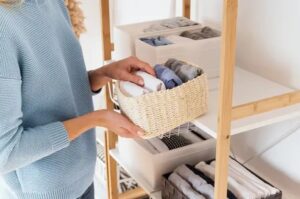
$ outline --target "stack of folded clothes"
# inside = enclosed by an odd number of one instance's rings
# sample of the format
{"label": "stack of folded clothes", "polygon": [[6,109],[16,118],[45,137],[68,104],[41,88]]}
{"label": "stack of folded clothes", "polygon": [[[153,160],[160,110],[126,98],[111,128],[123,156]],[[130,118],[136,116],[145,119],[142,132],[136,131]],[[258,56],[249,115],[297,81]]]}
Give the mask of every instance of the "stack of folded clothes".
{"label": "stack of folded clothes", "polygon": [[180,36],[195,40],[199,40],[211,38],[215,37],[219,37],[220,36],[220,32],[211,28],[207,26],[206,27],[194,30],[190,30],[182,32],[180,35]]}
{"label": "stack of folded clothes", "polygon": [[[215,161],[208,163],[204,162],[200,162],[194,167],[183,165],[176,168],[172,174],[168,176],[168,180],[179,190],[186,196],[190,199],[214,199],[214,192],[213,181],[215,177]],[[229,163],[228,192],[228,198],[233,199],[264,199],[275,195],[281,192],[279,190],[266,183],[256,176],[249,171],[235,160],[230,159]]]}
{"label": "stack of folded clothes", "polygon": [[155,74],[156,72],[156,77],[150,75],[146,73],[141,71],[137,71],[135,75],[141,76],[144,80],[144,87],[135,84],[127,81],[120,81],[120,89],[122,93],[128,96],[132,96],[134,97],[146,94],[151,92],[162,91],[160,90],[170,89],[174,88],[195,78],[203,74],[203,71],[199,68],[191,65],[185,62],[173,58],[168,60],[165,64],[162,65],[158,64],[154,66]]}
{"label": "stack of folded clothes", "polygon": [[165,20],[158,24],[152,24],[148,27],[144,29],[144,32],[152,32],[164,30],[173,29],[182,27],[186,27],[191,26],[198,25],[198,23],[185,18],[175,18],[171,19]]}

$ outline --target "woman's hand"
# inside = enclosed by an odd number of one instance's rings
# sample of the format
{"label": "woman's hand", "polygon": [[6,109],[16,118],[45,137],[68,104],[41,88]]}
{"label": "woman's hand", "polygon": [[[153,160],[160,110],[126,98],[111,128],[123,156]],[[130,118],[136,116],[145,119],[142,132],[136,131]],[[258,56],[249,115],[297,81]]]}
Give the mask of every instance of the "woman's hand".
{"label": "woman's hand", "polygon": [[65,121],[63,123],[68,134],[70,140],[73,140],[80,136],[83,133],[92,128],[98,127],[104,127],[110,130],[118,135],[122,137],[131,138],[136,138],[144,135],[144,131],[130,121],[124,116],[116,112],[112,111],[103,110],[99,110],[76,118]]}
{"label": "woman's hand", "polygon": [[130,57],[125,59],[124,59],[104,66],[98,69],[89,72],[90,81],[91,87],[93,91],[96,91],[103,87],[106,83],[112,79],[128,81],[130,81],[139,85],[143,86],[144,82],[142,78],[138,76],[133,74],[134,71],[142,70],[152,75],[156,75],[152,67],[148,64],[142,61],[135,57]]}

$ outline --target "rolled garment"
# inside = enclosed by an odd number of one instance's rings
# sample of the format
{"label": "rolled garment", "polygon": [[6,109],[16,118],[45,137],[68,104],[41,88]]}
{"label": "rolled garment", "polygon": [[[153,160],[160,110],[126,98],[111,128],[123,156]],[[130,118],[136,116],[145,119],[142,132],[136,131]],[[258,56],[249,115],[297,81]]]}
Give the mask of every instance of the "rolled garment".
{"label": "rolled garment", "polygon": [[167,89],[171,89],[178,86],[182,84],[182,82],[180,78],[175,74],[175,72],[168,68],[162,65],[157,64],[157,65],[154,66],[154,68],[157,78],[158,78],[163,81],[164,84]]}
{"label": "rolled garment", "polygon": [[190,184],[188,183],[182,178],[177,174],[176,173],[172,173],[169,177],[168,180],[176,187],[186,196],[190,199],[206,199],[206,198],[192,188]]}
{"label": "rolled garment", "polygon": [[185,139],[185,138],[180,135],[172,135],[169,137],[165,137],[161,138],[162,142],[167,146],[169,150],[171,150],[183,147],[188,145],[191,144],[190,142]]}
{"label": "rolled garment", "polygon": [[180,36],[188,38],[195,40],[199,40],[211,38],[220,36],[220,32],[211,28],[207,26],[205,27],[200,29],[192,30],[185,31],[180,34]]}
{"label": "rolled garment", "polygon": [[231,159],[230,160],[230,165],[229,163],[230,168],[232,168],[236,170],[241,174],[246,177],[247,177],[252,180],[255,184],[258,184],[262,186],[266,189],[272,194],[270,195],[274,195],[280,192],[279,191],[279,190],[275,188],[264,182],[249,171],[245,168],[240,165],[240,164],[235,161]]}
{"label": "rolled garment", "polygon": [[152,92],[163,90],[165,90],[166,89],[164,83],[159,79],[145,72],[141,71],[137,71],[135,74],[143,78],[144,82],[144,88]]}
{"label": "rolled garment", "polygon": [[125,95],[128,96],[135,97],[143,95],[149,93],[149,91],[148,90],[133,83],[128,81],[120,81],[119,85],[120,87],[121,92]]}
{"label": "rolled garment", "polygon": [[154,148],[158,150],[160,153],[163,152],[169,151],[169,148],[164,143],[162,140],[156,137],[149,139],[148,140]]}
{"label": "rolled garment", "polygon": [[196,135],[192,132],[188,130],[186,130],[188,131],[180,134],[180,135],[190,142],[193,143],[202,142],[203,140],[202,138]]}
{"label": "rolled garment", "polygon": [[[230,176],[228,176],[228,187],[231,192],[239,199],[258,199],[256,193],[254,193],[250,190],[246,189],[243,185],[240,184],[234,179]],[[204,162],[200,162],[194,167],[203,173],[208,177],[214,180],[215,178],[215,169],[213,166],[209,165]]]}
{"label": "rolled garment", "polygon": [[199,76],[203,73],[202,69],[199,68],[188,64],[182,61],[178,60],[171,58],[173,59],[169,59],[164,65],[174,71],[177,76],[185,83],[188,81],[193,79]]}
{"label": "rolled garment", "polygon": [[140,40],[152,46],[163,46],[173,44],[173,43],[164,37],[160,36],[156,36],[158,37],[150,37],[144,38],[140,38]]}
{"label": "rolled garment", "polygon": [[209,184],[203,179],[192,171],[186,166],[184,165],[180,165],[182,166],[177,167],[174,172],[175,172],[185,180],[191,184],[193,188],[204,196],[208,199],[213,199],[214,195],[214,190],[213,186]]}

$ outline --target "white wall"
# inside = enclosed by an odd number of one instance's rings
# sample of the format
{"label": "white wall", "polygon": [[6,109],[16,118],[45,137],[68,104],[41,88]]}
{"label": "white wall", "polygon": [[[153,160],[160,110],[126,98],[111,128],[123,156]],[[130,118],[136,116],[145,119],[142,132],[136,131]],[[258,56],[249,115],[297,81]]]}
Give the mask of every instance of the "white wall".
{"label": "white wall", "polygon": [[[237,58],[237,64],[242,67],[285,85],[291,87],[300,88],[300,60],[299,56],[300,48],[300,0],[255,0],[247,1],[240,0],[239,4]],[[248,160],[247,165],[257,170],[266,177],[273,183],[284,190],[284,198],[291,199],[299,198],[300,192],[298,188],[300,183],[300,170],[293,167],[300,168],[300,159],[298,158],[300,135],[300,131],[296,130],[300,123],[299,118],[294,120],[255,130],[251,132],[240,135],[234,136],[232,140],[232,148],[236,155],[244,160]],[[193,0],[194,6],[193,17],[200,21],[220,28],[222,16],[222,4],[223,0]],[[291,133],[295,133],[285,139],[283,139]]]}

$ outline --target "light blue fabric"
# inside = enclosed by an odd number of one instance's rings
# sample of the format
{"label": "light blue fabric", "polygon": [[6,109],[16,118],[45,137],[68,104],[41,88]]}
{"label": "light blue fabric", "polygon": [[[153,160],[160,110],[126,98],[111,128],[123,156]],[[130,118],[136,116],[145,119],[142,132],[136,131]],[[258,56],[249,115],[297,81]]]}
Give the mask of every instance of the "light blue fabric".
{"label": "light blue fabric", "polygon": [[155,37],[141,38],[140,40],[152,46],[163,46],[172,44],[172,42],[171,42],[164,37],[160,36]]}
{"label": "light blue fabric", "polygon": [[168,68],[162,65],[158,64],[154,66],[154,68],[157,78],[158,78],[163,81],[167,89],[171,89],[182,84],[182,82],[180,78],[175,74],[175,72]]}
{"label": "light blue fabric", "polygon": [[[87,113],[93,110],[90,87],[80,45],[73,32],[63,0],[26,0],[22,7],[12,8],[0,7],[0,176],[2,184],[15,198],[26,199],[72,199],[80,197],[93,182],[96,154],[95,131],[91,130],[70,143],[62,121]],[[0,198],[7,199],[13,198],[0,192]]]}

